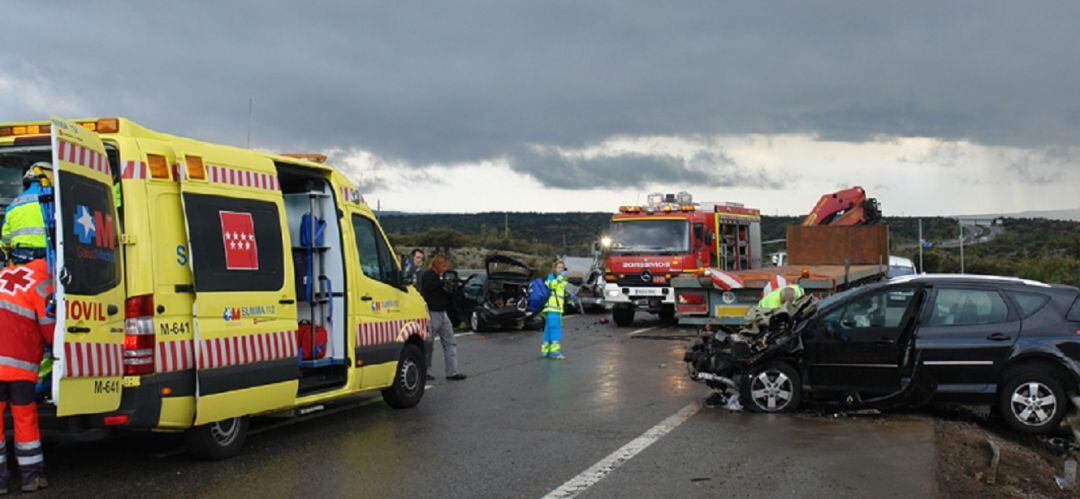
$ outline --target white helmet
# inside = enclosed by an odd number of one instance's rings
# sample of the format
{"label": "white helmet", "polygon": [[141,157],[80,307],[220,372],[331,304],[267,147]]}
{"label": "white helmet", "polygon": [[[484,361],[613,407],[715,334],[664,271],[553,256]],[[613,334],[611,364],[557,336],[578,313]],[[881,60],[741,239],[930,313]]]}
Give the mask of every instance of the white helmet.
{"label": "white helmet", "polygon": [[[51,163],[44,161],[40,161],[33,164],[24,174],[22,181],[23,187],[29,187],[31,183],[37,181],[42,175],[51,180],[52,172],[52,167]],[[38,169],[42,172],[39,176]]]}

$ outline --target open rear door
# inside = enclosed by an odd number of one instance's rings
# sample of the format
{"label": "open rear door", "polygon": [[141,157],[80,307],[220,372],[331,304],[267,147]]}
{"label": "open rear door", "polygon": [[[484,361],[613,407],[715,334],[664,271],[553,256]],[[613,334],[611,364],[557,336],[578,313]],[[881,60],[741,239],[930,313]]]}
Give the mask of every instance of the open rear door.
{"label": "open rear door", "polygon": [[282,196],[273,163],[253,156],[236,154],[213,161],[233,160],[233,164],[212,164],[201,149],[194,145],[185,150],[177,149],[185,220],[188,236],[195,295],[194,311],[197,377],[195,425],[199,425],[290,406],[295,400],[298,386],[299,366],[296,337],[297,313],[289,237]]}
{"label": "open rear door", "polygon": [[96,134],[70,121],[53,117],[51,126],[53,158],[56,269],[60,279],[54,279],[57,317],[54,347],[53,393],[59,416],[107,412],[119,409],[121,393],[125,289],[116,210],[113,193],[113,179],[103,144]]}

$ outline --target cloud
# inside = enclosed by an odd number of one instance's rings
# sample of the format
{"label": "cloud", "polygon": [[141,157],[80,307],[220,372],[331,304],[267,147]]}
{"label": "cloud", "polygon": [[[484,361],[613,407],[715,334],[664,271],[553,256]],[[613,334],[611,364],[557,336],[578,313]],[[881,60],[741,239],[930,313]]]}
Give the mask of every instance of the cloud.
{"label": "cloud", "polygon": [[662,153],[620,152],[586,155],[581,153],[567,152],[550,147],[531,147],[520,151],[511,157],[510,166],[513,170],[532,177],[546,187],[575,190],[610,188],[643,188],[660,185],[718,187],[750,187],[766,189],[779,189],[784,183],[760,168],[750,168],[739,165],[729,156],[721,151],[709,150],[699,151],[688,157]]}
{"label": "cloud", "polygon": [[[654,2],[324,2],[319,5],[251,1],[132,3],[122,2],[30,2],[0,19],[0,29],[9,40],[34,40],[18,47],[24,65],[0,60],[0,75],[35,74],[34,81],[59,89],[44,99],[48,105],[4,106],[5,119],[40,118],[44,107],[73,109],[96,115],[125,115],[160,130],[242,145],[246,142],[247,100],[254,98],[253,144],[271,148],[359,147],[413,164],[457,164],[511,155],[531,143],[581,147],[615,136],[809,133],[825,139],[860,141],[899,136],[923,136],[1039,149],[1080,142],[1080,109],[1074,94],[1080,83],[1080,51],[1075,51],[1075,21],[1080,15],[1080,2],[1063,2],[1034,9],[1020,3],[1002,3],[990,8],[966,8],[934,1],[905,2],[903,6],[855,1],[792,3],[781,8],[763,2],[686,2],[677,8]],[[34,100],[37,86],[17,85],[4,101]],[[57,33],[84,33],[86,26],[110,26],[87,37],[41,36],[41,25]],[[627,165],[670,164],[670,158],[626,158]],[[161,29],[161,19],[176,20],[171,29]]]}

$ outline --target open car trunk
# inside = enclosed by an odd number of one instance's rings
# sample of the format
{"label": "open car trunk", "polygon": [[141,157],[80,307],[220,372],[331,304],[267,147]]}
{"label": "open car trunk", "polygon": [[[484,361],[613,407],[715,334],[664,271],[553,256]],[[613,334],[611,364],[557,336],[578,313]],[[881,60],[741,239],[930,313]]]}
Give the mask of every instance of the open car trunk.
{"label": "open car trunk", "polygon": [[509,257],[500,255],[493,255],[485,258],[485,270],[487,274],[487,281],[486,290],[480,306],[486,322],[508,325],[524,319],[527,314],[526,310],[529,278],[533,271],[530,267],[519,261]]}

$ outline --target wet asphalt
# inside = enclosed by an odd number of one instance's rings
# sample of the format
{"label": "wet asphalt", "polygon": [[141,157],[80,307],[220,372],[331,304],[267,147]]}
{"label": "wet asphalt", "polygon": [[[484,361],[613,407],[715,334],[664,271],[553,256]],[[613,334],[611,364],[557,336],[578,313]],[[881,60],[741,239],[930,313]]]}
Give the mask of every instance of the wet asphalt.
{"label": "wet asphalt", "polygon": [[[365,497],[543,497],[689,405],[699,403],[709,394],[705,387],[689,380],[681,360],[687,334],[642,315],[633,328],[620,328],[598,322],[600,315],[568,316],[564,326],[565,362],[539,359],[540,332],[488,332],[458,337],[460,369],[470,377],[459,382],[436,379],[417,408],[392,411],[377,394],[363,395],[303,418],[258,420],[241,456],[222,462],[195,462],[184,455],[176,435],[129,434],[90,444],[73,444],[49,449],[45,459],[51,488],[43,496],[107,496],[294,497],[315,495]],[[933,429],[929,420],[899,416],[867,419],[833,419],[804,414],[762,415],[703,408],[581,492],[583,497],[914,497],[935,495]],[[442,373],[441,350],[437,343],[433,373]]]}

